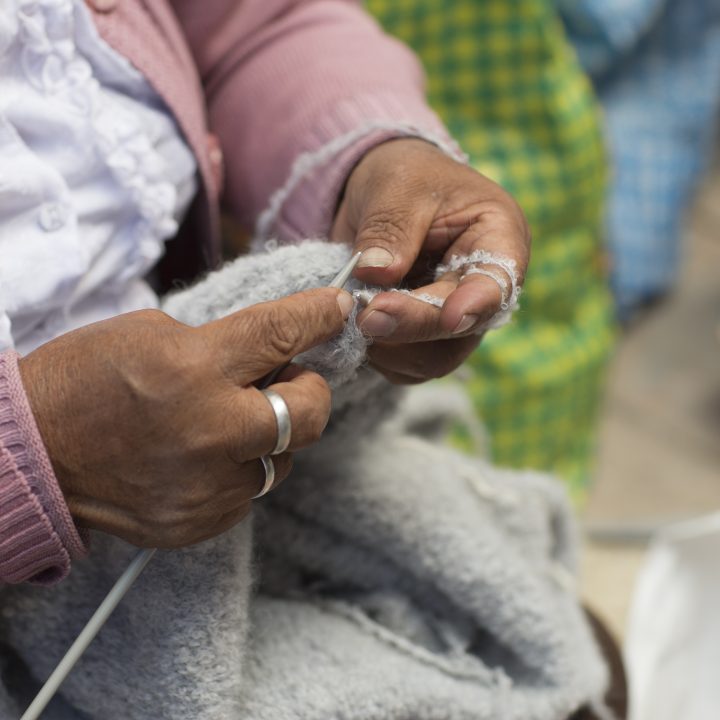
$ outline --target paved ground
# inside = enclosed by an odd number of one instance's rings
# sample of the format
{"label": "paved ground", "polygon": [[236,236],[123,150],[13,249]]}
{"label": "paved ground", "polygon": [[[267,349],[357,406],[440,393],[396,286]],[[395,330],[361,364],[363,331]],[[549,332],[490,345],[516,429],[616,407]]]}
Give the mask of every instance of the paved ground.
{"label": "paved ground", "polygon": [[598,467],[594,488],[584,519],[589,536],[583,567],[584,593],[621,637],[635,575],[642,562],[644,532],[672,520],[720,509],[720,173],[708,181],[687,221],[685,262],[681,282],[675,294],[627,332],[620,344],[611,371],[601,429]]}

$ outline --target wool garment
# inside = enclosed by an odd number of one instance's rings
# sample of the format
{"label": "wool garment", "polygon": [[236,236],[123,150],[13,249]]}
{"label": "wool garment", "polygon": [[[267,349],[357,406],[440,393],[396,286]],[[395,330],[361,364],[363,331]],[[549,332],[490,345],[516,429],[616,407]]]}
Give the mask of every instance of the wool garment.
{"label": "wool garment", "polygon": [[[320,443],[296,454],[293,475],[255,505],[252,516],[221,536],[188,549],[158,552],[64,684],[49,716],[53,720],[153,719],[282,720],[559,720],[602,697],[608,676],[580,606],[573,580],[577,539],[563,487],[551,477],[532,472],[499,469],[436,443],[453,405],[444,401],[434,422],[428,402],[417,419],[402,391],[364,364],[367,341],[349,321],[346,331],[302,361],[323,374],[333,388],[333,416]],[[0,636],[8,647],[3,650],[5,693],[22,706],[52,669],[136,550],[119,540],[96,533],[91,556],[76,563],[68,579],[50,591],[24,586],[0,588]],[[350,248],[319,241],[245,256],[167,300],[163,308],[183,322],[198,324],[256,303],[327,283],[349,257]]]}

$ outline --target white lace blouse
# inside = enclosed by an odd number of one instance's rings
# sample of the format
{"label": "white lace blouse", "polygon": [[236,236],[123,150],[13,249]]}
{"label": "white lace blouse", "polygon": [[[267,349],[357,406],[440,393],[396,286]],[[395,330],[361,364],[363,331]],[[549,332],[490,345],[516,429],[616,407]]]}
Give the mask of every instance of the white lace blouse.
{"label": "white lace blouse", "polygon": [[163,252],[164,241],[171,238],[197,187],[195,160],[168,111],[140,73],[99,38],[83,0],[2,0],[0,7],[0,350],[15,346],[21,354],[70,329],[124,312],[157,305],[157,298],[143,277]]}

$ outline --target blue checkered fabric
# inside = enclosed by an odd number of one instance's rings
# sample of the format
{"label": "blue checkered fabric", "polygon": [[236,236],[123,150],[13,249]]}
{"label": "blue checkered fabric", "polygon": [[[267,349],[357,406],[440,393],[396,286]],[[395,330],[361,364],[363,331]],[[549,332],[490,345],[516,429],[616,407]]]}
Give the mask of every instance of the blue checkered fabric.
{"label": "blue checkered fabric", "polygon": [[608,233],[613,265],[612,282],[621,317],[628,317],[639,304],[665,292],[673,284],[679,263],[680,225],[686,206],[711,154],[720,108],[720,0],[558,0],[568,32],[582,63],[593,79],[606,116],[606,129],[613,167],[613,179],[608,213]]}

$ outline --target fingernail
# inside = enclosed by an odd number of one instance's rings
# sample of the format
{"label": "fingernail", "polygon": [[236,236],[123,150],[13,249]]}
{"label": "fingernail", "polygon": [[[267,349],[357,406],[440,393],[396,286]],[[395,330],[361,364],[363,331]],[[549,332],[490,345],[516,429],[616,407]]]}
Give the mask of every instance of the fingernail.
{"label": "fingernail", "polygon": [[360,329],[367,335],[375,337],[387,337],[394,331],[398,324],[397,320],[392,316],[384,312],[377,310],[370,312],[360,325]]}
{"label": "fingernail", "polygon": [[344,291],[340,291],[337,295],[337,302],[341,310],[343,318],[347,319],[352,310],[354,305],[354,301],[352,297],[348,292]]}
{"label": "fingernail", "polygon": [[392,254],[386,249],[379,247],[372,247],[363,251],[356,267],[362,268],[365,267],[371,267],[380,268],[387,267],[392,264],[394,258]]}
{"label": "fingernail", "polygon": [[474,314],[465,314],[460,321],[453,331],[453,334],[459,334],[465,332],[474,326],[479,320],[479,316]]}

